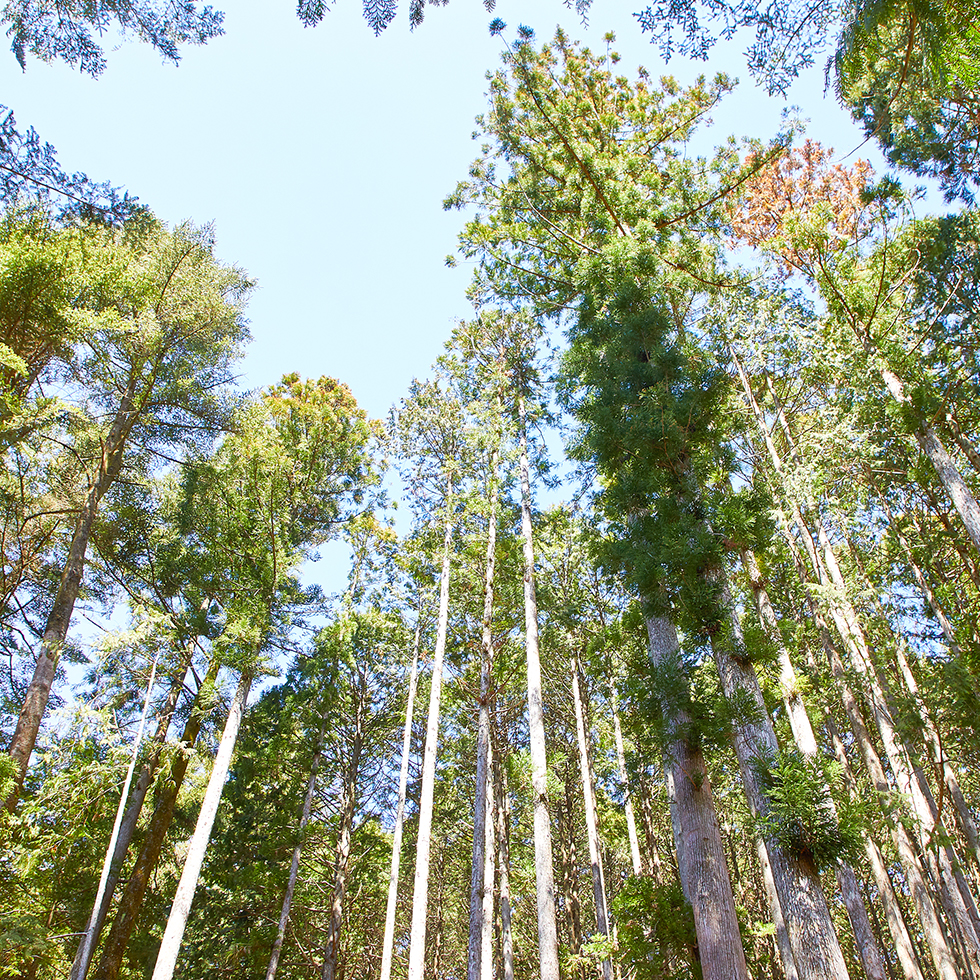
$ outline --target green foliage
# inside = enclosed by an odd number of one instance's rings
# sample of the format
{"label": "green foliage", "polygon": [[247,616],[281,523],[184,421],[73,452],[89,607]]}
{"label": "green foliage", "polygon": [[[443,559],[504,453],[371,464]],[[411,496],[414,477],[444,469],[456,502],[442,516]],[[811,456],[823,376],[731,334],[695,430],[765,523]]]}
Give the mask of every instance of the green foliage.
{"label": "green foliage", "polygon": [[676,880],[659,886],[653,877],[633,876],[624,883],[610,905],[619,931],[617,959],[625,967],[634,971],[635,980],[700,980],[702,970],[690,955],[696,946],[693,912]]}
{"label": "green foliage", "polygon": [[768,810],[757,822],[758,832],[768,839],[775,841],[789,852],[811,860],[820,868],[830,867],[839,860],[851,863],[860,860],[862,831],[867,817],[863,807],[848,800],[837,801],[837,815],[830,805],[829,787],[841,777],[839,763],[824,757],[808,758],[794,748],[780,751],[776,758],[760,758],[755,760],[754,769],[768,803]]}

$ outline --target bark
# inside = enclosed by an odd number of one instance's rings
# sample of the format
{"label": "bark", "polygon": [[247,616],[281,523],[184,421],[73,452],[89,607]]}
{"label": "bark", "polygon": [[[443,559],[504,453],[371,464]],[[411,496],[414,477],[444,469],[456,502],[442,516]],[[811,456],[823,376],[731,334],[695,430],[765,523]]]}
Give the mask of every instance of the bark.
{"label": "bark", "polygon": [[[767,635],[777,649],[782,697],[796,745],[807,758],[818,758],[819,751],[815,735],[798,688],[796,674],[787,650],[783,644],[774,610],[754,555],[748,550],[742,552],[742,561],[748,576],[759,618]],[[835,866],[835,874],[853,931],[857,952],[868,980],[887,980],[886,967],[873,930],[860,886],[853,868],[848,863],[838,862]],[[837,812],[827,787],[828,806],[836,822]]]}
{"label": "bark", "polygon": [[434,799],[435,769],[438,735],[442,677],[448,622],[452,520],[453,485],[451,476],[447,482],[444,537],[436,643],[433,660],[427,728],[423,759],[412,914],[408,980],[423,980],[427,910],[428,906],[428,879]]}
{"label": "bark", "polygon": [[172,716],[184,686],[184,677],[190,664],[190,657],[188,653],[181,661],[173,678],[169,692],[160,712],[158,725],[152,740],[155,747],[149,754],[130,795],[112,850],[110,867],[101,899],[96,901],[87,931],[92,935],[87,947],[85,940],[80,944],[72,969],[71,980],[85,980],[112,902],[129,846],[132,842],[146,796],[153,781]]}
{"label": "bark", "polygon": [[315,751],[311,764],[309,780],[297,829],[297,840],[292,855],[289,875],[283,901],[276,937],[274,941],[266,974],[266,980],[274,980],[277,971],[285,934],[298,877],[298,873],[304,834],[311,814],[316,782],[321,759],[326,728],[326,722],[324,718],[317,740]]}
{"label": "bark", "polygon": [[952,412],[946,412],[946,421],[954,441],[967,458],[975,471],[980,472],[980,454],[963,432],[958,420]]}
{"label": "bark", "polygon": [[[934,963],[941,980],[951,980],[956,974],[956,968],[925,881],[922,867],[902,824],[898,822],[892,824],[892,832]],[[885,797],[890,796],[890,788],[879,758],[863,720],[857,700],[849,686],[844,666],[826,631],[822,629],[822,640],[854,735],[876,790]],[[731,349],[749,405],[752,409],[764,438],[775,471],[780,481],[784,479],[782,460],[769,432],[740,362]],[[839,595],[827,602],[844,644],[854,655],[862,636],[855,615],[847,616],[836,600],[840,595],[840,586],[834,583]],[[830,585],[828,570],[821,559],[798,504],[786,493],[792,508],[794,518],[818,581]],[[805,589],[809,580],[788,525],[784,524],[784,532]],[[777,400],[778,417],[792,448],[792,437],[781,406]],[[862,657],[857,653],[855,666],[863,673]],[[832,554],[829,544],[825,551]]]}
{"label": "bark", "polygon": [[[801,980],[826,977],[847,978],[848,973],[815,865],[808,854],[793,854],[770,838],[764,838],[781,911],[787,926],[797,971]],[[755,707],[755,718],[735,722],[734,745],[748,802],[753,814],[764,820],[769,810],[769,804],[758,775],[758,760],[776,759],[779,748],[754,668],[747,657],[740,625],[723,571],[718,571],[719,601],[728,618],[725,633],[711,635],[711,644],[725,695],[729,700],[744,698]]]}
{"label": "bark", "polygon": [[[600,846],[591,771],[588,754],[588,744],[579,679],[579,666],[577,657],[572,654],[570,667],[571,673],[571,686],[575,715],[580,769],[590,862],[592,877],[597,930],[604,936],[609,937],[609,927],[606,904],[606,898],[601,866]],[[612,965],[608,956],[602,959],[602,971],[604,980],[612,980]]]}
{"label": "bark", "polygon": [[[118,980],[124,952],[138,920],[148,883],[161,854],[166,835],[172,821],[177,799],[189,762],[189,753],[196,741],[203,719],[202,713],[194,706],[186,722],[180,740],[181,749],[172,762],[168,779],[163,780],[149,825],[120,901],[95,972],[96,980]],[[197,696],[212,685],[217,675],[218,665],[215,660],[210,666],[204,681],[198,689]]]}
{"label": "bark", "polygon": [[[746,980],[748,975],[720,830],[715,812],[710,781],[700,748],[691,744],[683,734],[689,720],[684,712],[664,699],[663,706],[667,739],[665,768],[672,795],[672,819],[676,819],[675,840],[682,891],[692,906],[700,963],[704,980]],[[651,661],[656,665],[665,667],[678,662],[679,647],[675,627],[668,619],[647,617]]]}
{"label": "bark", "polygon": [[[946,491],[952,501],[975,548],[980,552],[980,506],[952,458],[947,451],[934,427],[924,419],[920,419],[914,434],[919,446],[929,459]],[[888,391],[897,402],[904,407],[910,406],[910,400],[905,392],[903,382],[886,366],[880,363],[879,370]],[[870,341],[862,337],[865,348],[873,357],[877,355]]]}
{"label": "bark", "polygon": [[86,552],[101,501],[120,473],[129,433],[139,412],[133,401],[140,374],[134,369],[130,373],[127,387],[122,396],[104,445],[99,467],[77,519],[68,555],[59,580],[58,589],[44,629],[40,651],[8,751],[17,768],[16,781],[4,804],[11,813],[16,805],[50,695],[58,663],[67,635],[76,600],[83,580]]}
{"label": "bark", "polygon": [[617,761],[624,797],[624,806],[632,865],[634,875],[642,875],[642,865],[632,797],[626,766],[624,744],[620,722],[617,693],[614,680],[610,678],[611,700]]}
{"label": "bark", "polygon": [[152,976],[152,980],[172,980],[183,934],[190,911],[204,857],[230,765],[252,679],[250,671],[241,675],[222,734],[194,833],[190,841],[187,854]]}
{"label": "bark", "polygon": [[417,684],[417,669],[421,630],[421,611],[416,628],[409,685],[403,741],[401,766],[392,850],[392,861],[389,882],[381,972],[381,980],[390,980],[392,966],[395,919],[397,904],[400,859],[411,745],[412,725]]}
{"label": "bark", "polygon": [[493,790],[492,753],[489,754],[487,768],[487,783],[486,792],[488,800],[488,813],[485,822],[485,846],[484,851],[482,929],[481,946],[482,946],[481,973],[484,980],[492,980],[493,974],[494,932],[494,868],[495,838],[493,812]]}
{"label": "bark", "polygon": [[362,673],[361,695],[355,710],[355,728],[349,763],[344,774],[344,786],[335,863],[335,874],[327,939],[325,945],[321,980],[339,980],[340,946],[344,915],[344,904],[350,860],[352,834],[357,802],[357,782],[363,745],[363,714],[366,692]]}
{"label": "bark", "polygon": [[[924,870],[902,822],[889,821],[889,828],[922,928],[925,941],[940,980],[952,980],[956,975],[956,967],[925,879]],[[874,787],[884,802],[887,813],[891,789],[865,723],[857,700],[848,682],[843,662],[830,636],[829,628],[820,610],[807,589],[808,604],[819,631],[822,646],[831,669],[854,738]],[[889,926],[907,977],[913,977],[918,969],[911,961],[907,931],[898,924],[897,903],[891,905],[885,900]],[[895,895],[876,844],[869,848],[867,838],[866,846],[881,896]],[[783,532],[805,590],[810,580],[785,516],[780,515]],[[810,540],[805,527],[800,529],[804,542]],[[810,542],[811,557],[815,560],[816,553]],[[837,754],[846,758],[841,747]],[[828,725],[833,725],[832,719],[828,718]]]}
{"label": "bark", "polygon": [[478,711],[477,746],[469,926],[467,960],[467,980],[480,980],[483,960],[484,907],[487,819],[488,762],[490,735],[490,683],[493,657],[492,630],[498,499],[498,477],[500,445],[499,439],[493,450],[490,471],[488,530],[485,569],[481,640],[480,692]]}
{"label": "bark", "polygon": [[511,918],[511,898],[509,878],[510,870],[509,837],[510,809],[505,766],[503,758],[498,754],[496,763],[492,768],[495,775],[496,814],[497,820],[498,869],[500,884],[500,907],[501,953],[503,972],[503,980],[514,980],[513,945]]}
{"label": "bark", "polygon": [[518,397],[522,532],[525,570],[523,574],[526,638],[529,734],[532,774],[537,912],[540,968],[540,980],[559,980],[558,944],[555,909],[555,894],[550,819],[547,794],[547,767],[540,660],[538,642],[537,606],[534,576],[534,559],[529,466],[527,444],[527,421],[524,397],[522,392]]}
{"label": "bark", "polygon": [[112,872],[116,849],[125,813],[127,799],[141,744],[156,675],[157,659],[154,657],[145,696],[143,709],[136,737],[133,744],[132,755],[122,789],[116,816],[108,845],[92,912],[72,967],[71,980],[85,980],[94,950],[98,930],[104,918],[105,898],[108,892],[108,883]]}

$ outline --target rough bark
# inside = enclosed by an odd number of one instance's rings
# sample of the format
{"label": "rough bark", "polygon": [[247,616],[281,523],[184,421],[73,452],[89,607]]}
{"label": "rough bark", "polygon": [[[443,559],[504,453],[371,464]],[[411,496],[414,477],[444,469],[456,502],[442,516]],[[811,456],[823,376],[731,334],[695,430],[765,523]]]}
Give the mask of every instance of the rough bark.
{"label": "rough bark", "polygon": [[514,980],[513,945],[511,918],[510,865],[509,842],[510,809],[506,773],[503,757],[499,752],[496,756],[496,764],[492,767],[495,778],[494,783],[496,799],[497,831],[497,849],[498,871],[500,883],[500,900],[501,955],[503,970],[503,980]]}
{"label": "rough bark", "polygon": [[[848,973],[815,865],[807,854],[793,854],[770,838],[764,838],[777,894],[788,932],[800,980],[829,977],[845,979]],[[723,571],[718,572],[719,600],[728,617],[724,633],[711,636],[711,645],[725,695],[730,699],[746,698],[754,707],[755,718],[736,721],[733,740],[747,799],[753,813],[764,821],[770,806],[758,775],[758,760],[777,757],[779,748],[754,668],[747,657],[740,625]]]}
{"label": "rough bark", "polygon": [[421,615],[420,611],[415,634],[404,730],[401,765],[392,850],[392,859],[387,902],[381,971],[381,980],[390,980],[392,966],[395,919],[397,904],[400,859],[411,745],[412,725],[417,684],[417,670],[421,631]]}
{"label": "rough bark", "polygon": [[426,739],[423,758],[412,912],[411,936],[408,980],[423,980],[425,953],[426,922],[428,906],[428,881],[434,799],[435,771],[443,668],[448,622],[452,521],[453,484],[451,476],[447,481],[444,539],[440,583],[440,600],[431,679]]}
{"label": "rough bark", "polygon": [[190,911],[204,857],[230,765],[252,679],[251,672],[244,672],[240,678],[219,743],[218,749],[194,832],[192,836],[152,976],[152,980],[172,980],[183,934]]}
{"label": "rough bark", "polygon": [[[782,642],[777,619],[755,557],[749,550],[742,551],[742,560],[748,577],[759,618],[767,635],[777,650],[782,697],[796,745],[807,758],[818,758],[819,750],[815,735],[799,690],[795,671],[788,652]],[[835,874],[853,931],[858,955],[868,980],[887,980],[886,967],[874,933],[856,874],[849,864],[838,862],[835,866]],[[828,790],[828,806],[836,821],[837,812]]]}
{"label": "rough bark", "polygon": [[524,397],[522,393],[518,395],[522,534],[524,558],[523,573],[527,667],[529,736],[532,772],[535,856],[540,974],[540,980],[559,980],[558,941],[556,924],[554,879],[550,821],[547,791],[547,767],[540,660],[538,638],[537,606],[534,575],[534,557],[529,466],[527,444],[527,419]]}
{"label": "rough bark", "polygon": [[[663,706],[668,741],[665,766],[672,795],[672,818],[676,819],[675,839],[682,890],[693,910],[699,957],[704,980],[746,980],[748,975],[724,850],[713,801],[711,784],[700,748],[691,744],[683,734],[688,721],[684,712],[664,699]],[[646,621],[651,659],[658,666],[677,665],[679,648],[675,626],[665,617],[648,617]]]}

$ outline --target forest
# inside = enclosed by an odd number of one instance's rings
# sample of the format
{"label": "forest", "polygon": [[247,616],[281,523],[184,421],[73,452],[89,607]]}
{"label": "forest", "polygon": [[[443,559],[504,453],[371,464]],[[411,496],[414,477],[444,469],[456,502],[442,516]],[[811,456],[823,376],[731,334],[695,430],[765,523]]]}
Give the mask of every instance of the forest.
{"label": "forest", "polygon": [[[470,270],[469,315],[456,323],[428,374],[399,392],[386,418],[370,418],[343,379],[292,372],[249,392],[240,381],[254,277],[219,257],[212,225],[167,222],[129,192],[61,167],[56,149],[7,111],[0,125],[0,645],[0,976],[28,980],[289,980],[849,980],[980,980],[980,217],[980,24],[970,4],[914,0],[822,0],[757,9],[741,0],[658,0],[626,25],[660,50],[704,59],[738,30],[753,83],[778,95],[830,44],[828,90],[886,158],[883,170],[819,143],[791,113],[778,132],[728,139],[706,154],[700,138],[736,85],[724,72],[681,81],[623,68],[613,32],[591,49],[560,27],[549,37],[492,20],[500,61],[489,70],[469,168],[443,202],[458,224],[456,263]],[[223,33],[222,13],[190,3],[120,0],[47,6],[13,0],[0,13],[18,63],[61,62],[95,77],[105,69],[107,31],[144,43],[166,61]],[[379,36],[399,15],[424,32],[424,1],[364,0],[365,29]],[[349,555],[334,592],[309,578],[313,560]],[[324,20],[325,4],[300,0],[303,25]]]}

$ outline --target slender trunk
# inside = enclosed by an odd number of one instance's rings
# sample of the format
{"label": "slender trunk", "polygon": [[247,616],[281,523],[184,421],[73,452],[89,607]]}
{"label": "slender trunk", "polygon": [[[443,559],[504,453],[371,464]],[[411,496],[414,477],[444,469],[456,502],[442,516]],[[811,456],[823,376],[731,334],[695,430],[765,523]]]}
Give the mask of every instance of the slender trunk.
{"label": "slender trunk", "polygon": [[132,755],[122,789],[113,828],[107,848],[93,909],[71,971],[71,980],[85,980],[94,948],[97,930],[101,923],[100,913],[103,906],[125,810],[130,787],[138,756],[156,675],[157,658],[154,657],[145,696],[143,709],[132,751]]}
{"label": "slender trunk", "polygon": [[[879,895],[879,901],[884,909],[887,923],[898,959],[906,980],[924,980],[913,942],[909,934],[899,900],[890,879],[884,858],[876,842],[865,829],[863,833],[863,843]],[[825,725],[832,738],[836,756],[842,767],[851,797],[856,797],[859,791],[857,782],[833,717],[828,712],[825,716]]]}
{"label": "slender trunk", "polygon": [[[604,936],[609,937],[609,931],[604,884],[601,871],[601,862],[595,803],[588,754],[588,745],[579,678],[579,666],[577,657],[573,654],[570,661],[571,685],[575,715],[580,769],[592,879],[597,929]],[[604,980],[612,980],[612,965],[608,956],[602,959],[602,971]]]}
{"label": "slender trunk", "polygon": [[335,876],[327,940],[325,944],[321,980],[339,980],[340,946],[344,914],[344,904],[350,860],[352,832],[357,801],[357,781],[363,744],[362,726],[363,722],[362,712],[365,692],[362,675],[361,698],[356,709],[355,735],[350,762],[345,777],[342,807],[335,863]]}
{"label": "slender trunk", "polygon": [[421,613],[420,609],[415,635],[409,685],[403,741],[401,766],[392,850],[392,859],[387,903],[381,972],[381,980],[390,980],[392,965],[394,932],[398,890],[400,857],[411,745],[412,725],[417,684],[417,669],[421,631]]}
{"label": "slender trunk", "polygon": [[[800,980],[823,978],[848,978],[848,973],[815,865],[807,854],[794,855],[771,839],[764,839],[782,914],[786,923]],[[735,725],[734,744],[749,805],[755,815],[764,819],[769,809],[769,803],[758,776],[758,760],[777,758],[779,748],[754,668],[746,653],[740,625],[724,571],[718,570],[719,603],[729,617],[724,633],[711,635],[711,644],[726,698],[730,700],[746,699],[755,706],[755,718],[740,720]]]}
{"label": "slender trunk", "polygon": [[276,935],[271,952],[265,980],[274,980],[277,971],[292,902],[296,887],[304,834],[311,814],[316,782],[321,759],[326,728],[326,719],[324,715],[311,764],[309,780],[297,829],[297,841],[293,850],[289,874]]}
{"label": "slender trunk", "polygon": [[569,949],[574,956],[580,953],[583,940],[578,878],[579,865],[574,814],[576,801],[574,791],[574,781],[571,774],[571,760],[568,758],[561,782],[564,789],[564,798],[558,797],[556,803],[556,821],[558,829],[558,864],[560,893],[563,897]]}
{"label": "slender trunk", "polygon": [[[783,701],[796,744],[805,757],[816,759],[819,754],[816,738],[798,687],[796,674],[787,650],[783,644],[774,610],[754,555],[749,551],[743,550],[742,559],[750,584],[759,618],[770,640],[777,649]],[[838,862],[835,866],[835,874],[853,931],[857,952],[868,980],[887,980],[885,963],[872,928],[869,916],[855,872],[849,864]],[[836,822],[837,812],[828,790],[828,807]]]}
{"label": "slender trunk", "polygon": [[483,980],[492,980],[493,973],[494,901],[494,866],[495,838],[493,812],[493,769],[491,752],[488,757],[487,770],[487,786],[485,791],[488,799],[488,814],[485,823],[485,846],[484,851],[482,929],[481,944],[482,948],[481,973]]}
{"label": "slender trunk", "polygon": [[946,412],[946,421],[954,441],[967,458],[975,471],[980,472],[980,454],[963,432],[958,420],[952,412]]}
{"label": "slender trunk", "polygon": [[[685,712],[664,698],[663,707],[668,744],[665,768],[672,793],[672,817],[676,818],[675,839],[682,890],[693,910],[699,957],[704,980],[747,980],[748,975],[720,830],[715,811],[710,781],[700,747],[691,744],[684,736],[689,720]],[[679,668],[679,647],[675,627],[668,619],[648,617],[646,621],[651,659],[656,666]]]}
{"label": "slender trunk", "polygon": [[[192,706],[191,714],[185,724],[180,741],[181,749],[175,756],[170,768],[169,778],[162,780],[156,805],[137,857],[120,900],[115,917],[107,937],[95,972],[96,980],[117,980],[121,970],[124,952],[138,919],[149,880],[158,862],[168,830],[172,821],[177,799],[190,759],[189,754],[195,743],[203,720],[203,714],[196,706]],[[217,675],[218,663],[213,661],[195,699],[199,699],[202,691],[211,688]]]}
{"label": "slender trunk", "polygon": [[119,474],[128,435],[136,416],[133,401],[139,374],[133,369],[105,442],[98,472],[79,514],[53,605],[48,616],[34,673],[26,694],[8,751],[17,768],[16,781],[5,802],[6,809],[13,811],[17,801],[50,695],[60,657],[67,635],[75,603],[83,580],[85,557],[100,502]]}
{"label": "slender trunk", "polygon": [[425,953],[426,922],[428,906],[428,878],[434,798],[435,770],[439,721],[443,664],[448,626],[448,618],[452,521],[453,484],[451,476],[447,482],[445,505],[445,524],[436,643],[433,660],[427,728],[423,759],[412,914],[408,980],[423,980]]}
{"label": "slender trunk", "polygon": [[[980,506],[952,458],[947,451],[933,426],[924,419],[920,419],[914,435],[921,449],[929,459],[961,518],[974,547],[980,551]],[[902,381],[885,364],[879,364],[879,371],[889,392],[899,405],[907,408],[911,402],[905,391]],[[862,341],[869,354],[877,360],[877,352],[868,338],[861,336]]]}
{"label": "slender trunk", "polygon": [[640,875],[642,871],[642,865],[632,797],[626,765],[624,744],[618,707],[618,699],[614,680],[610,678],[611,701],[618,769],[623,788],[624,806],[633,871],[634,875]]}
{"label": "slender trunk", "polygon": [[[951,980],[956,974],[955,965],[925,881],[921,865],[902,824],[898,821],[891,826],[895,842],[940,980]],[[844,667],[826,632],[822,630],[822,637],[853,733],[877,791],[886,797],[890,796],[890,789],[878,756],[865,725],[856,699],[848,684]],[[783,479],[782,460],[773,442],[744,371],[732,350],[746,396],[765,440],[774,469],[779,479]],[[823,584],[829,584],[828,571],[820,557],[798,505],[787,493],[793,514],[817,578]],[[854,615],[847,616],[835,600],[831,599],[828,604],[841,636],[849,650],[855,651],[862,636]],[[809,581],[787,523],[784,532],[805,588]],[[779,420],[792,446],[792,439],[781,405],[777,402]],[[864,673],[861,657],[856,655],[856,668]]]}
{"label": "slender trunk", "polygon": [[534,559],[529,466],[527,444],[527,418],[523,391],[518,396],[522,532],[524,557],[524,591],[527,667],[529,736],[532,773],[536,880],[540,974],[540,980],[559,980],[558,943],[556,923],[554,878],[550,821],[547,793],[547,767],[540,660],[538,644],[537,606],[534,576]]}
{"label": "slender trunk", "polygon": [[500,886],[500,915],[503,980],[514,980],[513,951],[513,943],[511,921],[511,898],[509,878],[510,870],[509,837],[509,798],[504,760],[498,753],[494,767],[497,825],[498,867]]}
{"label": "slender trunk", "polygon": [[80,944],[72,969],[71,980],[85,980],[117,887],[127,852],[134,836],[145,798],[154,779],[169,725],[184,685],[184,676],[190,664],[189,654],[182,659],[174,676],[165,702],[158,716],[158,725],[152,741],[155,747],[150,753],[142,768],[131,793],[112,848],[111,859],[105,885],[93,908],[87,931],[87,939]]}
{"label": "slender trunk", "polygon": [[241,675],[219,743],[218,749],[194,832],[192,836],[152,976],[152,980],[172,980],[182,938],[190,911],[204,857],[230,765],[253,675],[246,671]]}
{"label": "slender trunk", "polygon": [[954,656],[959,656],[959,647],[955,637],[954,627],[938,601],[923,571],[914,559],[910,546],[901,532],[889,505],[883,494],[879,491],[877,495],[880,502],[885,511],[892,532],[903,552],[907,563],[913,575],[929,606],[940,625],[950,653]]}
{"label": "slender trunk", "polygon": [[481,980],[484,921],[484,903],[486,850],[485,852],[490,722],[490,683],[493,657],[492,630],[498,499],[498,478],[500,443],[499,439],[492,452],[489,480],[489,508],[481,640],[480,691],[478,717],[474,817],[470,897],[470,907],[467,961],[467,980]]}

